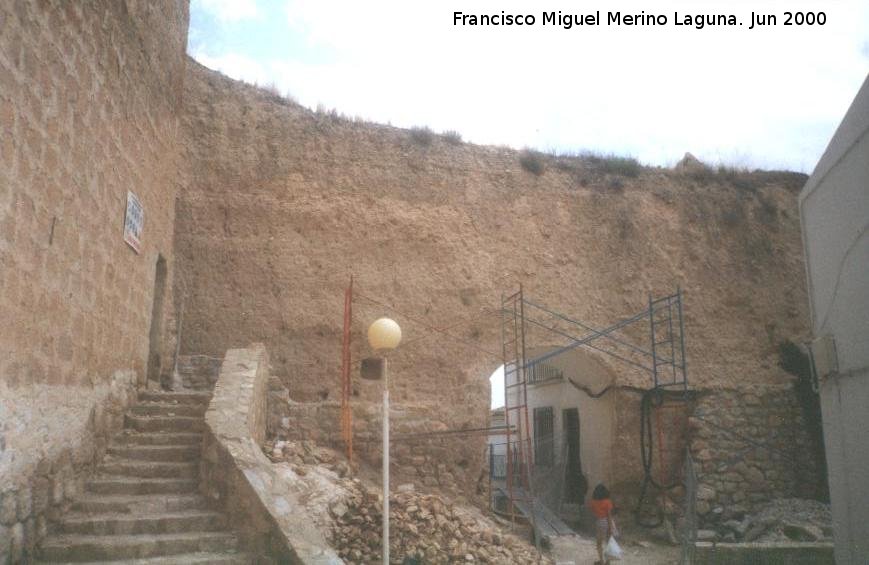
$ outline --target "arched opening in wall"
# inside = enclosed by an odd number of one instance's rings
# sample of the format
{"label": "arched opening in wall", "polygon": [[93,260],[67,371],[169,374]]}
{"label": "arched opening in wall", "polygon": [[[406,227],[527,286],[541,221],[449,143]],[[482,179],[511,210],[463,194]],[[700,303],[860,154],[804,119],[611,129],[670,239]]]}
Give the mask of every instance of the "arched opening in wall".
{"label": "arched opening in wall", "polygon": [[489,425],[491,429],[487,439],[488,465],[490,479],[497,484],[506,480],[507,436],[502,429],[505,425],[504,401],[504,365],[502,364],[492,372],[489,378],[490,386],[490,402]]}
{"label": "arched opening in wall", "polygon": [[[529,365],[526,371],[527,411],[529,429],[524,436],[530,438],[527,456],[533,464],[531,486],[534,495],[551,509],[568,513],[578,512],[597,483],[611,484],[615,433],[614,395],[607,392],[599,396],[594,393],[606,390],[615,382],[615,374],[592,353],[579,349],[568,350],[550,358],[545,358],[556,347],[528,347],[526,358]],[[505,414],[505,386],[509,397],[508,406],[522,405],[522,389],[510,375],[515,373],[509,370],[505,384],[503,365],[492,374],[492,426],[509,425],[514,430],[522,410],[513,410]],[[506,442],[506,435],[492,435],[490,439],[490,455],[493,484],[497,489],[500,481],[506,482],[506,475],[497,464],[507,454],[498,450],[498,443]],[[545,357],[540,363],[533,360]]]}
{"label": "arched opening in wall", "polygon": [[160,348],[160,341],[162,333],[162,315],[166,289],[167,269],[166,260],[162,255],[158,255],[155,270],[155,276],[149,336],[149,349],[147,367],[147,380],[152,381],[159,381],[162,362]]}
{"label": "arched opening in wall", "polygon": [[490,408],[494,410],[499,407],[504,407],[504,365],[502,364],[489,376],[490,386]]}

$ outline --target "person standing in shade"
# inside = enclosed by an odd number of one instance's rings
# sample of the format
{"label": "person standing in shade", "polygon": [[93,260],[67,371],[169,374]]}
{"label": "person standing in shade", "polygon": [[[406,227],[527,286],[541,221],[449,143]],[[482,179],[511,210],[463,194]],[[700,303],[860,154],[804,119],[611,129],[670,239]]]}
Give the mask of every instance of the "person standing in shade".
{"label": "person standing in shade", "polygon": [[604,548],[609,538],[614,533],[614,527],[612,515],[613,506],[608,489],[602,484],[598,484],[594,489],[590,503],[590,507],[595,520],[597,552],[600,560],[595,564],[603,564],[609,562],[604,557]]}

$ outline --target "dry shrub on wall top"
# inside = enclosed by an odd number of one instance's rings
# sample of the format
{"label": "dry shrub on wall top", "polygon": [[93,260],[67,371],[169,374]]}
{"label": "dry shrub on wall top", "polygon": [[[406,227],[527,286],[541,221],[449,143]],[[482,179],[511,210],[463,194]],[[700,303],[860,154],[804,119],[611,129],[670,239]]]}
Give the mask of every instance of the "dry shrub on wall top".
{"label": "dry shrub on wall top", "polygon": [[[769,185],[781,185],[791,190],[796,191],[800,190],[808,178],[806,174],[783,171],[768,171],[725,165],[721,164],[716,167],[709,166],[695,159],[687,167],[683,167],[681,173],[699,184],[728,184],[746,192],[756,192],[764,186]],[[681,165],[677,165],[676,170],[679,171]]]}
{"label": "dry shrub on wall top", "polygon": [[443,139],[448,143],[452,145],[460,145],[462,142],[462,137],[460,133],[454,130],[449,130],[442,133]]}
{"label": "dry shrub on wall top", "polygon": [[544,156],[541,152],[528,149],[524,149],[520,154],[519,161],[523,169],[537,176],[542,175],[545,169],[544,162]]}
{"label": "dry shrub on wall top", "polygon": [[255,83],[253,86],[266,96],[271,101],[286,106],[298,104],[297,100],[289,92],[282,93],[275,83],[273,82],[262,85]]}
{"label": "dry shrub on wall top", "polygon": [[581,157],[585,160],[594,168],[605,174],[631,178],[639,176],[642,167],[637,159],[630,157],[625,157],[613,155],[601,155],[590,153],[586,153]]}
{"label": "dry shrub on wall top", "polygon": [[554,151],[550,153],[556,167],[560,170],[571,173],[577,176],[582,186],[586,186],[589,181],[588,176],[604,176],[608,177],[605,187],[611,190],[620,191],[625,187],[622,179],[638,177],[643,169],[643,165],[634,157],[609,154],[601,154],[588,151]]}
{"label": "dry shrub on wall top", "polygon": [[348,122],[349,118],[345,115],[343,113],[339,113],[336,108],[328,109],[323,104],[318,104],[315,111],[316,115],[325,118],[330,121],[334,123],[344,122]]}
{"label": "dry shrub on wall top", "polygon": [[429,127],[425,126],[426,127],[414,127],[410,129],[410,136],[412,141],[417,144],[425,147],[429,146],[433,143],[435,136],[434,132]]}

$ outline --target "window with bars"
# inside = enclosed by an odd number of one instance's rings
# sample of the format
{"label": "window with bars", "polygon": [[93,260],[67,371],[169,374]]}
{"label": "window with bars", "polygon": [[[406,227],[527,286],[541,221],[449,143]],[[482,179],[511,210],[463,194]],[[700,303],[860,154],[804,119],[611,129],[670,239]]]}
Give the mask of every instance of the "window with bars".
{"label": "window with bars", "polygon": [[554,412],[552,407],[546,407],[534,408],[533,412],[534,428],[534,460],[536,466],[551,467],[554,463]]}
{"label": "window with bars", "polygon": [[528,382],[533,384],[550,380],[563,380],[563,371],[557,367],[544,363],[538,363],[527,367],[526,372]]}

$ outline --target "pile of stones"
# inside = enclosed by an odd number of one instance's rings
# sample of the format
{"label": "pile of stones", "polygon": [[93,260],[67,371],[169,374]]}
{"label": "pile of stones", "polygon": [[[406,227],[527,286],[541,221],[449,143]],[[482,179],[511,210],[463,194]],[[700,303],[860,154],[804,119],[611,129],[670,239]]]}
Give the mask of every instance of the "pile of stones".
{"label": "pile of stones", "polygon": [[[440,495],[418,493],[411,483],[398,486],[390,497],[390,561],[399,564],[434,563],[553,563],[548,557],[539,557],[533,545],[512,534],[507,533],[494,521],[482,515],[474,508],[457,505]],[[342,454],[309,441],[269,440],[263,447],[263,451],[273,462],[288,464],[305,485],[319,491],[307,493],[305,505],[315,523],[327,531],[333,548],[349,565],[379,562],[381,558],[382,518],[382,489],[373,482],[360,479],[358,467],[349,464]]]}
{"label": "pile of stones", "polygon": [[340,477],[348,477],[354,470],[342,455],[331,449],[324,448],[309,440],[299,442],[278,440],[268,440],[263,447],[264,452],[272,462],[286,462],[292,464],[296,472],[302,475],[306,473],[306,466],[314,465],[321,466],[334,472]]}
{"label": "pile of stones", "polygon": [[[533,546],[514,536],[502,533],[495,524],[485,519],[476,517],[451,504],[439,495],[427,495],[407,490],[405,485],[404,491],[390,496],[390,555],[392,563],[551,563],[547,558],[539,558]],[[356,488],[345,501],[332,505],[330,511],[333,517],[332,544],[341,557],[349,563],[370,563],[379,561],[381,550],[382,499],[379,490],[366,488],[358,483]]]}
{"label": "pile of stones", "polygon": [[756,513],[745,515],[741,520],[731,519],[718,524],[714,530],[698,530],[698,540],[735,542],[784,542],[788,541],[809,542],[823,542],[832,541],[832,518],[829,505],[813,500],[791,498],[772,500]]}

